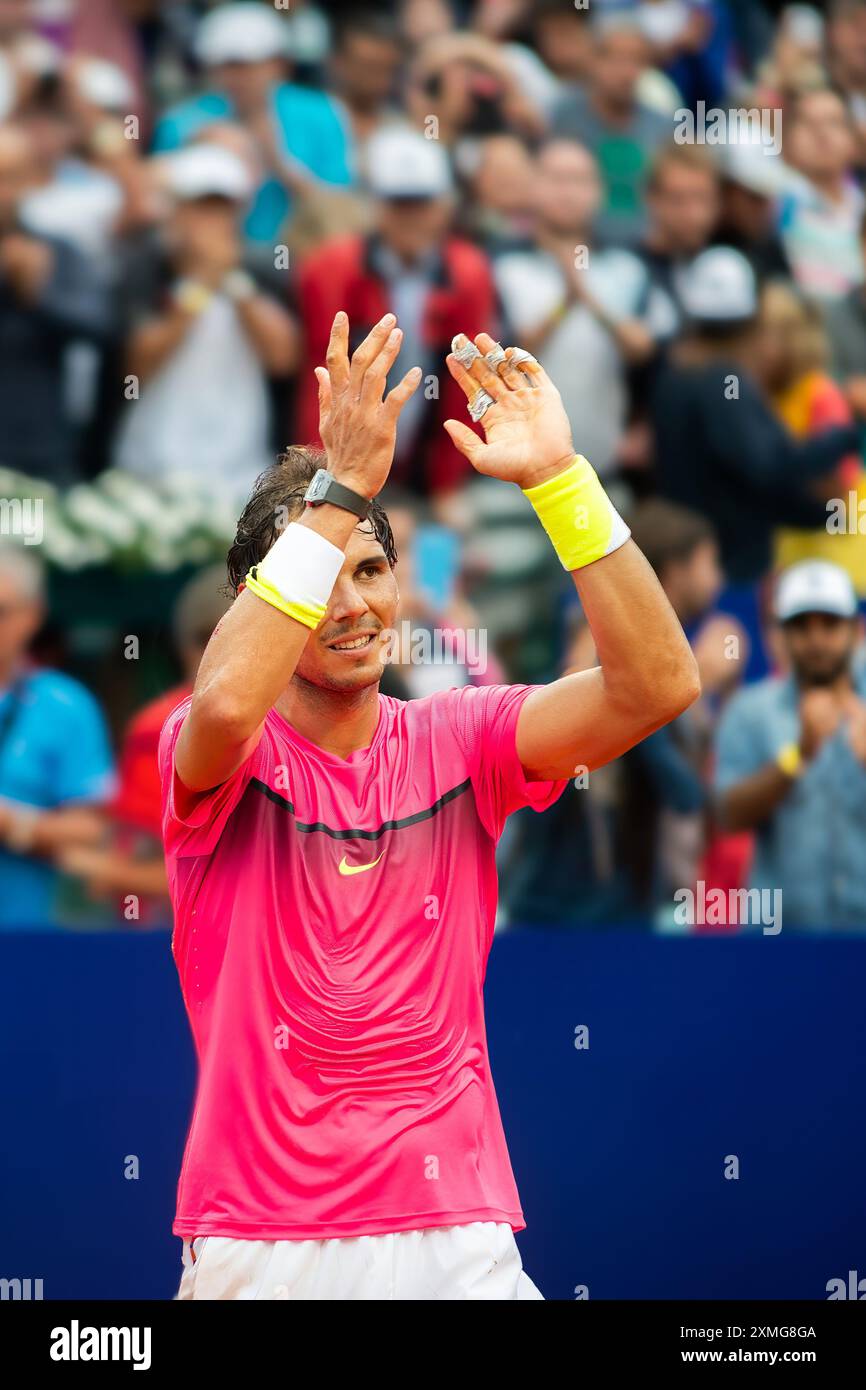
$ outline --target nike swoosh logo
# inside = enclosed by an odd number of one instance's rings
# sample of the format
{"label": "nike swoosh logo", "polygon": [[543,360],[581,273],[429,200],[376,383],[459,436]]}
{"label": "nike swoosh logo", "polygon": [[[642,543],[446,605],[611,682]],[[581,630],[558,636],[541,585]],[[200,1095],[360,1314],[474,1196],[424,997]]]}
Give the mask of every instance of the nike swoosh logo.
{"label": "nike swoosh logo", "polygon": [[354,866],[349,865],[344,855],[338,867],[340,875],[348,876],[364,872],[376,866],[380,861],[384,854],[384,850],[376,860],[366,864]]}

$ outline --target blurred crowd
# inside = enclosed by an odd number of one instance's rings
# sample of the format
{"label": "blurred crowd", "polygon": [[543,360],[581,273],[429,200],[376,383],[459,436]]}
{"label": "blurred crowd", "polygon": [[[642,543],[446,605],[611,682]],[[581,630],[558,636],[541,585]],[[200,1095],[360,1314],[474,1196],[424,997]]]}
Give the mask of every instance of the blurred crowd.
{"label": "blurred crowd", "polygon": [[[405,333],[394,376],[420,364],[425,380],[402,417],[387,503],[400,553],[401,623],[451,641],[403,647],[383,687],[408,699],[452,683],[545,680],[596,662],[576,595],[518,490],[474,475],[441,426],[464,404],[443,363],[454,334],[488,331],[537,355],[562,392],[578,449],[591,460],[650,560],[694,646],[704,686],[700,703],[609,768],[576,779],[551,811],[513,816],[501,845],[502,924],[647,924],[670,930],[755,928],[729,909],[743,888],[780,890],[786,926],[811,930],[866,929],[866,674],[860,612],[866,593],[866,0],[783,5],[761,0],[400,0],[390,4],[180,0],[0,0],[0,475],[39,500],[114,471],[148,485],[185,479],[200,508],[241,500],[286,444],[317,441],[316,379],[335,311],[347,310],[354,344],[390,309]],[[170,624],[162,601],[112,634],[120,661],[159,641],[164,656],[144,707],[72,658],[60,630],[44,643],[59,585],[9,497],[0,500],[0,927],[166,922],[155,749],[163,718],[189,690],[206,640],[227,605],[224,568],[183,576]],[[678,892],[699,887],[725,907],[683,925],[674,908]]]}

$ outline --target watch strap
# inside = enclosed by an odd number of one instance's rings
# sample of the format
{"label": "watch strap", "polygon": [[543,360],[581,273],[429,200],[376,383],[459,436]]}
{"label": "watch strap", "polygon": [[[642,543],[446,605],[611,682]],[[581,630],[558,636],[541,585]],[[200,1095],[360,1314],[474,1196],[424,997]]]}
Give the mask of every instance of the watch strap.
{"label": "watch strap", "polygon": [[371,503],[369,499],[338,482],[327,470],[319,469],[311,482],[304,499],[309,505],[321,505],[326,502],[335,505],[356,515],[361,519],[367,519]]}

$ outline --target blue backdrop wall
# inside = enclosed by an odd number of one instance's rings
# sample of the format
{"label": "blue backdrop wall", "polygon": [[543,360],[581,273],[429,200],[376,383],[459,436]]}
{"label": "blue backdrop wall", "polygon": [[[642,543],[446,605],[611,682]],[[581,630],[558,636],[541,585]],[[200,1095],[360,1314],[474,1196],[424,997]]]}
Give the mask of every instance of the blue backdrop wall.
{"label": "blue backdrop wall", "polygon": [[[828,1279],[866,1272],[866,1011],[863,1004],[866,940],[784,937],[665,939],[638,932],[570,933],[511,932],[495,940],[486,987],[489,1039],[496,1085],[528,1227],[519,1239],[526,1268],[548,1298],[569,1299],[581,1284],[596,1298],[825,1298]],[[193,1094],[195,1066],[166,933],[0,934],[0,1044],[3,1138],[0,1166],[0,1278],[43,1278],[44,1298],[169,1298],[178,1284],[180,1244],[170,1233],[175,1184]],[[739,1159],[739,1179],[724,1179],[726,1156]],[[575,1049],[575,1028],[589,1028],[589,1049]],[[137,1180],[123,1176],[129,1154],[140,1162]]]}

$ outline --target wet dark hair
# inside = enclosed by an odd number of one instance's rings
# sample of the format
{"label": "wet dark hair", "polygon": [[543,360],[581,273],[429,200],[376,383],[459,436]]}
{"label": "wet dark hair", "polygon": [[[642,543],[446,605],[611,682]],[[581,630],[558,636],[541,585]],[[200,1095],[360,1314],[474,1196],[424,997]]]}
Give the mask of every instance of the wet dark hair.
{"label": "wet dark hair", "polygon": [[[273,466],[259,476],[238,522],[235,539],[227,555],[228,586],[231,593],[236,596],[251,567],[262,560],[288,522],[300,516],[304,509],[304,496],[316,470],[328,467],[325,451],[310,447],[288,447]],[[379,503],[373,500],[368,518],[375,538],[381,545],[392,569],[397,561],[396,548],[387,515]]]}

